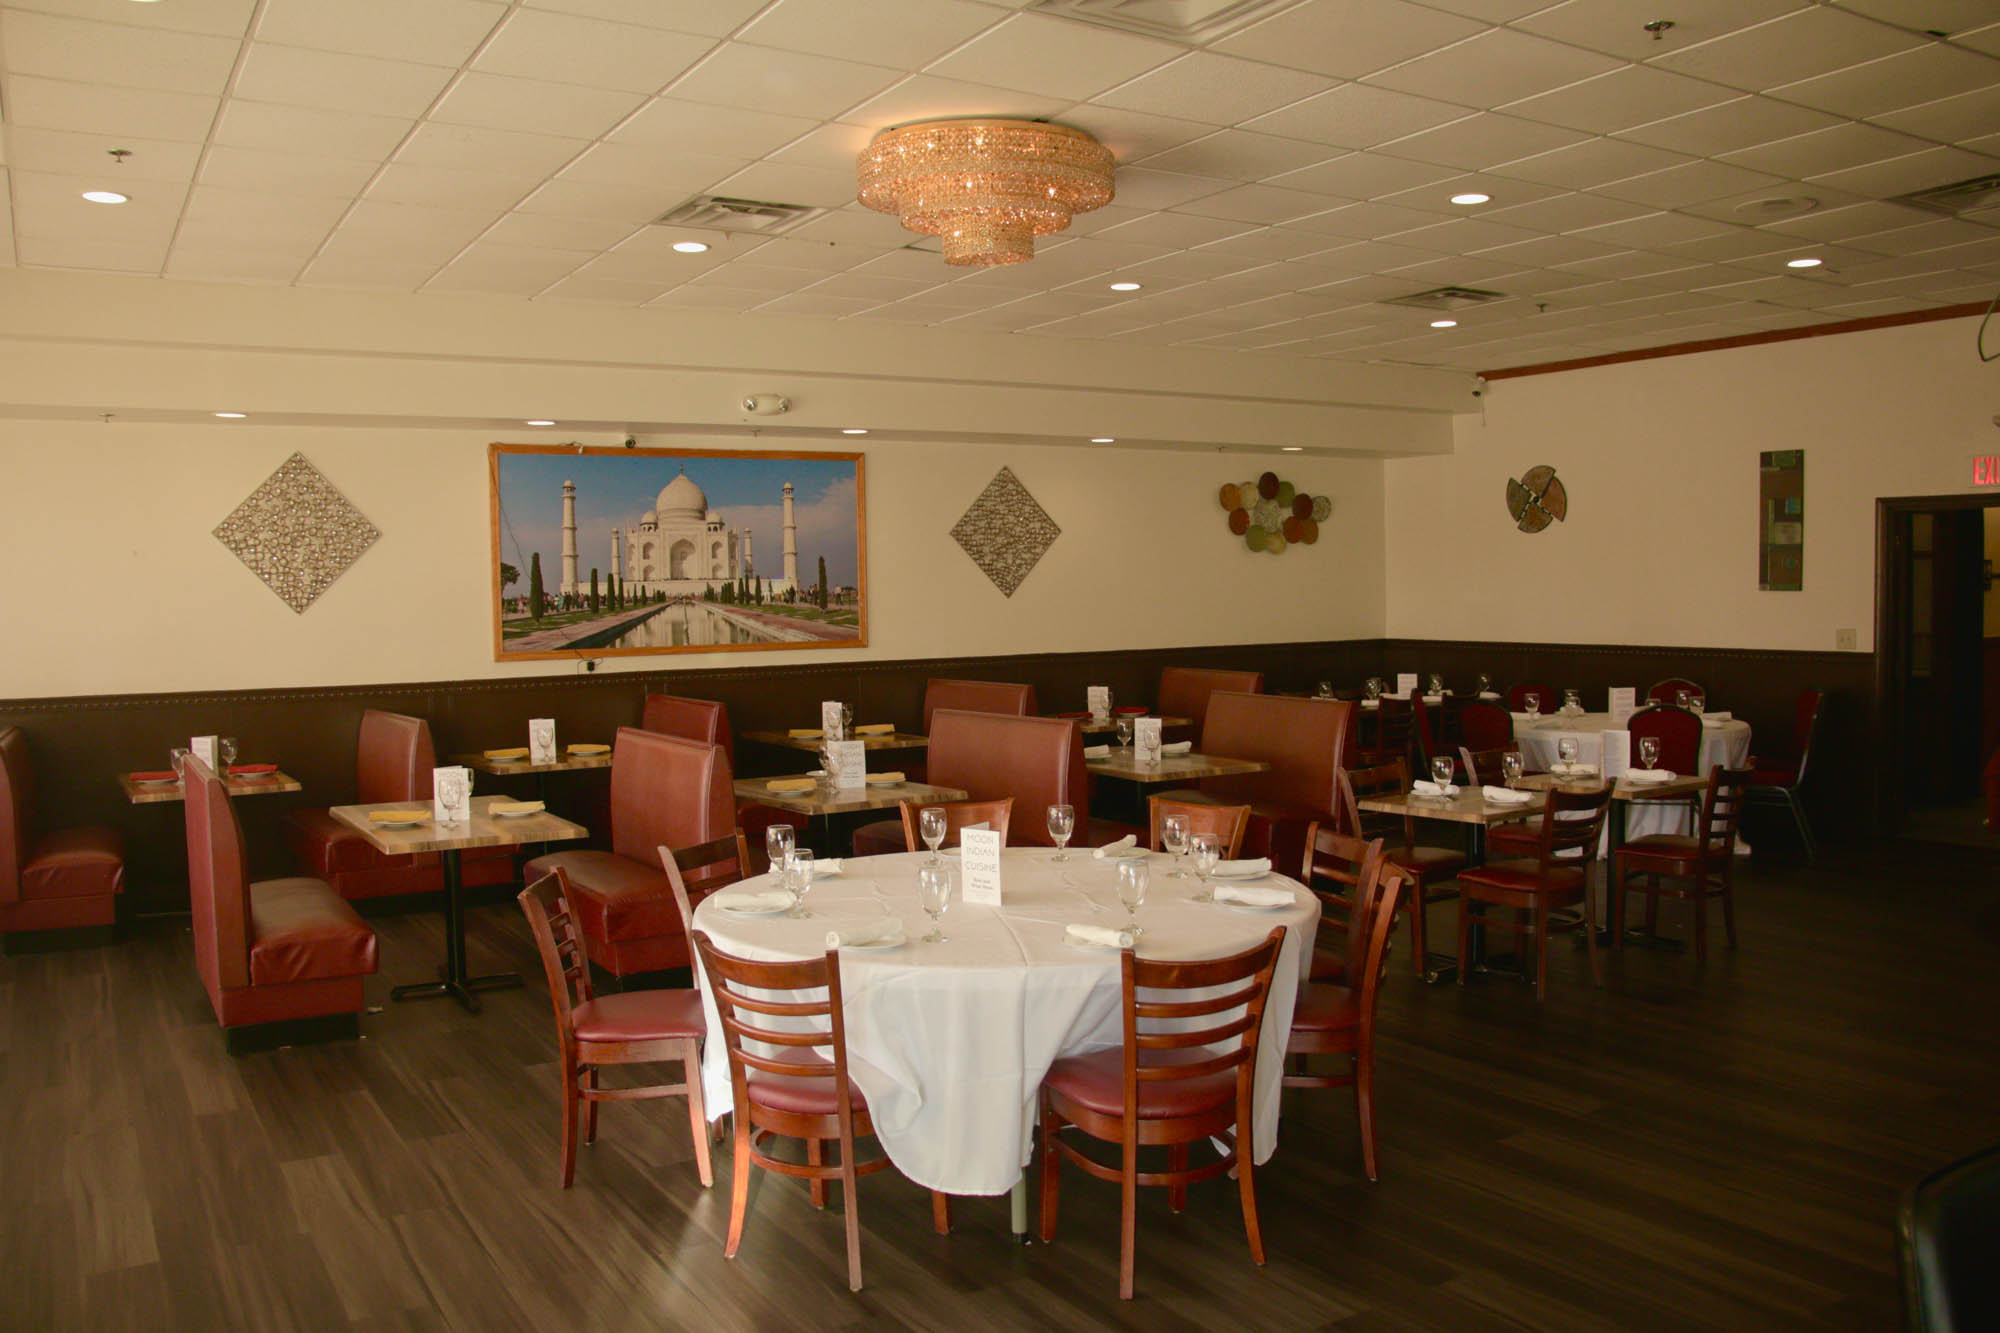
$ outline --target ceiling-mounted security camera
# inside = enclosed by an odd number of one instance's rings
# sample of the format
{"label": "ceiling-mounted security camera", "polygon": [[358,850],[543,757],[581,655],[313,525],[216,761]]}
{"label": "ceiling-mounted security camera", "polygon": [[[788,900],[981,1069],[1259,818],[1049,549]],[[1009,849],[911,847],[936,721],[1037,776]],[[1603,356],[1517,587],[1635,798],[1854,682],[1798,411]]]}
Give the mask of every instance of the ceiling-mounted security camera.
{"label": "ceiling-mounted security camera", "polygon": [[760,415],[775,415],[784,413],[790,408],[789,400],[780,394],[766,394],[747,395],[742,401],[742,407],[745,412]]}
{"label": "ceiling-mounted security camera", "polygon": [[1472,394],[1475,398],[1482,396],[1487,386],[1487,381],[1485,377],[1475,375]]}

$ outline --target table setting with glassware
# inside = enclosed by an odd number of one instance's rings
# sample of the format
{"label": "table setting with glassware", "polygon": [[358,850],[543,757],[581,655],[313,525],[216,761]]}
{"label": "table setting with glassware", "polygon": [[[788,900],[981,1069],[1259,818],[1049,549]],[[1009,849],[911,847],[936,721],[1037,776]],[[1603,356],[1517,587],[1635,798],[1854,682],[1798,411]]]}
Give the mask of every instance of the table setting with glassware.
{"label": "table setting with glassware", "polygon": [[[1305,980],[1321,907],[1312,892],[1262,861],[1221,862],[1215,838],[1183,854],[1145,852],[1130,837],[1100,849],[1001,847],[998,834],[960,830],[961,847],[944,848],[943,810],[918,816],[925,851],[833,861],[786,842],[791,829],[769,831],[773,871],[710,895],[695,909],[694,924],[723,952],[770,962],[839,950],[851,1075],[868,1100],[879,1141],[900,1170],[919,1185],[953,1194],[1015,1194],[1016,1232],[1026,1229],[1022,1171],[1030,1158],[1041,1078],[1057,1057],[1119,1046],[1122,1041],[1120,951],[1169,960],[1214,957],[1253,946],[1279,924],[1288,932],[1261,1030],[1254,1137],[1256,1161],[1266,1160],[1276,1143],[1283,1056],[1298,983]],[[703,1072],[711,1115],[727,1111],[732,1099],[724,1043],[711,1040],[704,1049]],[[1052,811],[1050,829],[1063,844],[1074,825]],[[697,978],[712,1033],[717,1021],[703,978]],[[968,884],[997,898],[997,904],[967,901]]]}
{"label": "table setting with glassware", "polygon": [[211,736],[193,738],[190,745],[171,747],[169,770],[128,772],[116,775],[129,802],[134,805],[184,801],[183,772],[188,757],[198,752],[211,768],[224,777],[225,786],[231,798],[302,791],[302,784],[272,763],[238,763],[239,744],[235,737]]}

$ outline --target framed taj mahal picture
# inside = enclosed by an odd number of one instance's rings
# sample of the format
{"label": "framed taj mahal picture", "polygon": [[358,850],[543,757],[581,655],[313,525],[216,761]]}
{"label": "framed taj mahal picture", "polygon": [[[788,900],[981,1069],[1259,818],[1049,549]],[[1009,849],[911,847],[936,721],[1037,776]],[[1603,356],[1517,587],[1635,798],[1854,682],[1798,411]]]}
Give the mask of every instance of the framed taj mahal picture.
{"label": "framed taj mahal picture", "polygon": [[502,661],[667,653],[866,646],[867,639],[864,459],[857,453],[747,452],[501,444],[489,445],[495,658]]}

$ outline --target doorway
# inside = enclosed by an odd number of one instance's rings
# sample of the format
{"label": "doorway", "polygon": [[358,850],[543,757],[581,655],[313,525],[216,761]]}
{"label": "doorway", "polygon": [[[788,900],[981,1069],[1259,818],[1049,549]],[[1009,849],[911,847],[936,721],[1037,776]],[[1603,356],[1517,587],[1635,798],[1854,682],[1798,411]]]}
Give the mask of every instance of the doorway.
{"label": "doorway", "polygon": [[1982,776],[2000,746],[2000,590],[1994,589],[1993,568],[2000,555],[2000,495],[1902,497],[1878,501],[1877,704],[1882,739],[1878,811],[1882,832],[1911,839],[2000,848],[2000,829],[1991,828]]}

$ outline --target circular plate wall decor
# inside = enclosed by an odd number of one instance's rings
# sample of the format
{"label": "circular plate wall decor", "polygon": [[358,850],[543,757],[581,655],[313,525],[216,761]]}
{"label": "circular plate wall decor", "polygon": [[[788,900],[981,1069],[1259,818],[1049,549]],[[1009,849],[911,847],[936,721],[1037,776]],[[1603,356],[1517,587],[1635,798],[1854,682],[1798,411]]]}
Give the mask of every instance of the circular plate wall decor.
{"label": "circular plate wall decor", "polygon": [[1508,510],[1519,530],[1525,533],[1538,533],[1567,517],[1567,491],[1551,466],[1542,465],[1530,468],[1519,480],[1509,479],[1506,490]]}
{"label": "circular plate wall decor", "polygon": [[1282,481],[1273,472],[1267,472],[1257,479],[1221,485],[1218,494],[1219,505],[1226,513],[1230,533],[1242,538],[1249,550],[1281,555],[1290,545],[1315,545],[1333,506],[1328,496],[1311,496],[1291,483]]}

